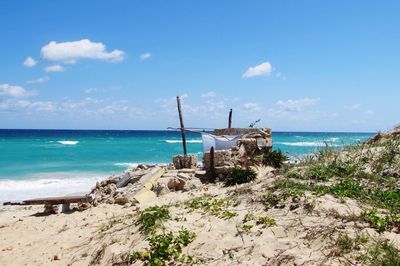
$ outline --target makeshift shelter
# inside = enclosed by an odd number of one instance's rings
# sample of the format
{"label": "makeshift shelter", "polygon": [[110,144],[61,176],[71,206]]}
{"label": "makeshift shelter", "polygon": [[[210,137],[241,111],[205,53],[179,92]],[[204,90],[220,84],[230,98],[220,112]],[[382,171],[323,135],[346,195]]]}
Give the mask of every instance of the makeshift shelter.
{"label": "makeshift shelter", "polygon": [[[222,129],[216,129],[211,133],[202,132],[203,148],[203,166],[209,172],[213,166],[216,174],[225,174],[229,169],[236,165],[243,166],[247,166],[252,165],[257,158],[261,156],[266,150],[270,150],[272,147],[272,134],[270,128],[226,128]],[[210,153],[212,146],[214,149],[214,153],[212,156]]]}

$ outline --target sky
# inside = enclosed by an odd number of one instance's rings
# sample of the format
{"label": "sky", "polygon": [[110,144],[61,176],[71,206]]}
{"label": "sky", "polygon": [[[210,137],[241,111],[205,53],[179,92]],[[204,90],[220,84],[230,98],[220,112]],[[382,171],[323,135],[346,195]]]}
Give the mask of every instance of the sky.
{"label": "sky", "polygon": [[162,129],[179,126],[175,96],[181,96],[186,127],[226,127],[229,110],[233,108],[233,127],[245,127],[259,119],[258,127],[270,127],[276,131],[324,131],[367,132],[390,129],[400,122],[398,109],[400,96],[400,29],[400,1],[339,0],[335,1],[305,0],[301,1],[269,0],[257,1],[151,1],[43,1],[1,0],[0,8],[0,128],[53,129]]}

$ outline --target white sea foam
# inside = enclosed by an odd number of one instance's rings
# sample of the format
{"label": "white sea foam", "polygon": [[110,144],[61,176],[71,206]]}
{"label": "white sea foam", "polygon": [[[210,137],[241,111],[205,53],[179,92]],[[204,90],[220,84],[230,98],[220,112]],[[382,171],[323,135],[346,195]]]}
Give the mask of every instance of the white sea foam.
{"label": "white sea foam", "polygon": [[[182,140],[165,140],[165,142],[170,143],[182,143]],[[185,142],[190,143],[202,143],[202,140],[188,140]]]}
{"label": "white sea foam", "polygon": [[96,184],[96,182],[102,180],[110,174],[101,173],[95,174],[97,173],[57,173],[46,173],[38,174],[29,179],[17,180],[0,180],[0,202],[9,201],[18,201],[32,198],[41,197],[62,196],[75,193],[89,193]]}
{"label": "white sea foam", "polygon": [[118,166],[130,168],[135,168],[139,165],[138,163],[122,162],[120,163],[116,163],[113,165]]}
{"label": "white sea foam", "polygon": [[59,143],[65,145],[75,145],[79,143],[79,141],[66,140],[62,140],[60,141],[56,141]]}
{"label": "white sea foam", "polygon": [[275,142],[275,144],[279,144],[289,146],[307,147],[324,147],[327,145],[330,147],[337,147],[341,145],[327,143],[323,142]]}
{"label": "white sea foam", "polygon": [[339,140],[339,138],[337,137],[331,137],[333,138],[328,138],[327,141],[330,142],[335,142]]}

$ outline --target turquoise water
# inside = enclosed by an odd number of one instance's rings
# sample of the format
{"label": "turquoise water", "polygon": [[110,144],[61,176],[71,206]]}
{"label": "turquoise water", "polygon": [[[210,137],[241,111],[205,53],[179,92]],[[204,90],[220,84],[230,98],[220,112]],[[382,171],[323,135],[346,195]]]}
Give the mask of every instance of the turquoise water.
{"label": "turquoise water", "polygon": [[[119,173],[140,163],[169,163],[173,155],[182,153],[182,144],[180,140],[180,133],[175,131],[97,131],[75,130],[0,130],[0,201],[9,200],[19,200],[27,197],[57,195],[88,190],[99,180],[109,175]],[[294,158],[311,153],[328,145],[339,148],[365,140],[373,134],[369,133],[325,133],[273,132],[273,141],[274,149],[280,149],[291,157]],[[187,137],[188,141],[188,152],[201,155],[202,147],[200,134],[189,133]]]}

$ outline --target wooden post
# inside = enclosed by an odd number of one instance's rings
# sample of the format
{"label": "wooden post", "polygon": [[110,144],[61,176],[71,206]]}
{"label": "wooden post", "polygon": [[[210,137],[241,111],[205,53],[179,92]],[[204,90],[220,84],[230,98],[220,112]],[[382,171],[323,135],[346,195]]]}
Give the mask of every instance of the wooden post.
{"label": "wooden post", "polygon": [[183,148],[184,157],[186,157],[187,153],[186,142],[186,137],[184,125],[182,112],[181,107],[181,103],[180,98],[181,97],[177,96],[177,106],[179,115],[181,131],[182,138]]}
{"label": "wooden post", "polygon": [[232,109],[230,109],[228,123],[228,128],[232,128]]}
{"label": "wooden post", "polygon": [[215,152],[213,145],[210,150],[210,174],[209,178],[210,182],[215,182],[215,158],[214,160]]}

